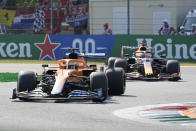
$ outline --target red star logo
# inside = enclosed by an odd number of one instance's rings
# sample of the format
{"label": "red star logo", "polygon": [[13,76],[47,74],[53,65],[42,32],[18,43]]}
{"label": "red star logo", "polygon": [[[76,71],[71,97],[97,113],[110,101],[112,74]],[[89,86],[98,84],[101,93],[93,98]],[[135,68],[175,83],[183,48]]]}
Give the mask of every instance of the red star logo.
{"label": "red star logo", "polygon": [[56,59],[55,58],[54,50],[61,44],[59,43],[51,43],[49,36],[50,35],[46,35],[46,37],[44,41],[44,43],[35,43],[35,44],[41,51],[40,55],[40,59],[42,60],[46,57],[48,56],[52,59]]}

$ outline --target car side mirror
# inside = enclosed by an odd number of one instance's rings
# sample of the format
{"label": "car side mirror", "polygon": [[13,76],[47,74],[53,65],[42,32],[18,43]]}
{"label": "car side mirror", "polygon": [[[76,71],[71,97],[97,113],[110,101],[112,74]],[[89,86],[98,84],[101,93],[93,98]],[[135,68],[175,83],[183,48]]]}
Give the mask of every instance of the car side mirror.
{"label": "car side mirror", "polygon": [[129,57],[129,54],[125,54],[125,57]]}
{"label": "car side mirror", "polygon": [[47,64],[43,64],[42,67],[44,68],[49,66]]}
{"label": "car side mirror", "polygon": [[94,70],[97,70],[97,66],[95,65],[90,65],[88,66]]}
{"label": "car side mirror", "polygon": [[165,54],[161,54],[160,57],[162,58],[166,58],[166,55]]}

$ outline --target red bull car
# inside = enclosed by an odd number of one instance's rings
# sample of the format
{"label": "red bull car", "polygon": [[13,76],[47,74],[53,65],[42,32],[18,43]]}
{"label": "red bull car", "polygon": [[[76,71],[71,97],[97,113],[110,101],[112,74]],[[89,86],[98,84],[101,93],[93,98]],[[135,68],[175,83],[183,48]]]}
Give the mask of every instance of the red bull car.
{"label": "red bull car", "polygon": [[[13,99],[19,98],[21,100],[44,100],[42,99],[51,100],[55,100],[78,99],[90,99],[95,102],[102,102],[107,99],[108,94],[113,95],[120,95],[124,93],[125,89],[125,74],[123,68],[109,68],[105,71],[102,66],[99,71],[95,65],[87,65],[85,58],[95,57],[86,54],[84,55],[79,55],[79,53],[75,53],[75,50],[79,50],[74,48],[73,48],[71,53],[67,56],[60,60],[58,60],[58,67],[48,67],[48,65],[43,65],[43,73],[39,75],[33,72],[29,71],[20,71],[18,77],[17,88],[13,90]],[[97,58],[99,54],[95,54]]]}
{"label": "red bull car", "polygon": [[[108,67],[121,67],[125,70],[127,79],[144,79],[148,80],[155,79],[164,79],[172,81],[177,81],[181,79],[180,74],[180,65],[178,61],[176,60],[168,60],[165,58],[161,56],[162,57],[156,58],[154,55],[154,49],[152,48],[148,48],[145,44],[141,44],[139,47],[123,46],[122,45],[121,55],[122,57],[121,58],[117,58],[113,57],[109,58],[108,63]],[[132,58],[131,56],[130,58],[128,54],[124,54],[124,50],[134,50]]]}

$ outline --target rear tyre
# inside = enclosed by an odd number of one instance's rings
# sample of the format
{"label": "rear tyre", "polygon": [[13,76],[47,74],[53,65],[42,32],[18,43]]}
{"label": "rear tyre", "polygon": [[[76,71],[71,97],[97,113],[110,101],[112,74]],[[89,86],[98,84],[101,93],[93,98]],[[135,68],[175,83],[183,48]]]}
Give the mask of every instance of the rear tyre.
{"label": "rear tyre", "polygon": [[126,72],[127,65],[127,61],[124,59],[116,59],[114,63],[114,67],[120,67],[124,69]]}
{"label": "rear tyre", "polygon": [[90,75],[90,86],[92,90],[93,91],[98,93],[98,98],[95,98],[91,101],[96,102],[102,102],[107,99],[108,93],[108,82],[106,74],[103,72],[92,72]]}
{"label": "rear tyre", "polygon": [[176,60],[168,60],[166,66],[166,71],[168,74],[179,73],[180,71],[180,65],[178,61]]}
{"label": "rear tyre", "polygon": [[101,66],[100,68],[100,72],[104,72],[104,66]]}
{"label": "rear tyre", "polygon": [[108,61],[108,68],[114,68],[114,64],[116,59],[118,58],[114,57],[110,57]]}
{"label": "rear tyre", "polygon": [[18,77],[17,88],[17,92],[30,91],[34,90],[36,87],[36,77],[34,72],[28,71],[21,71],[20,73],[19,71]]}
{"label": "rear tyre", "polygon": [[125,83],[126,85],[125,78],[125,73],[123,69],[121,68],[110,68],[106,70],[106,74],[108,78],[108,88],[109,86],[108,94],[111,95],[119,95],[124,94],[125,90]]}

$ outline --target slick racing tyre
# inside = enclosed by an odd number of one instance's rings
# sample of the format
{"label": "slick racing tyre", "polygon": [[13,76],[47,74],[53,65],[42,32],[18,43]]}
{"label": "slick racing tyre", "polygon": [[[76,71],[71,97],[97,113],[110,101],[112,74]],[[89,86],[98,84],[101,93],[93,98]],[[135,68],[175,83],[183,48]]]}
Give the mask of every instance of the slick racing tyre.
{"label": "slick racing tyre", "polygon": [[123,69],[121,68],[110,68],[106,70],[106,74],[108,79],[108,88],[109,86],[108,94],[111,95],[120,95],[124,93],[125,91],[125,73]]}
{"label": "slick racing tyre", "polygon": [[118,58],[114,57],[110,57],[108,61],[108,68],[113,68],[114,66],[115,60]]}
{"label": "slick racing tyre", "polygon": [[114,67],[120,67],[124,69],[126,72],[127,64],[127,63],[125,59],[116,59],[114,63]]}
{"label": "slick racing tyre", "polygon": [[[168,60],[166,66],[166,73],[170,74],[179,73],[180,73],[180,65],[178,61],[176,60]],[[181,79],[178,75],[177,77],[173,77],[167,80],[172,81],[177,81]]]}
{"label": "slick racing tyre", "polygon": [[31,91],[35,89],[36,87],[36,77],[34,72],[28,71],[21,71],[20,73],[19,71],[18,77],[17,88],[17,92],[27,91]]}
{"label": "slick racing tyre", "polygon": [[90,86],[93,91],[98,93],[98,98],[94,98],[93,101],[94,102],[102,102],[107,99],[108,93],[108,82],[106,74],[103,72],[92,72],[90,75]]}
{"label": "slick racing tyre", "polygon": [[180,65],[178,61],[176,60],[168,60],[166,66],[166,71],[168,74],[179,73],[180,71]]}

